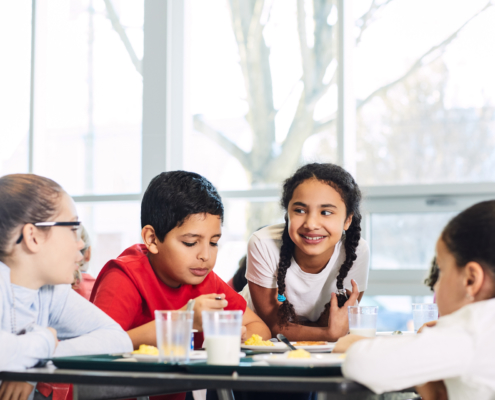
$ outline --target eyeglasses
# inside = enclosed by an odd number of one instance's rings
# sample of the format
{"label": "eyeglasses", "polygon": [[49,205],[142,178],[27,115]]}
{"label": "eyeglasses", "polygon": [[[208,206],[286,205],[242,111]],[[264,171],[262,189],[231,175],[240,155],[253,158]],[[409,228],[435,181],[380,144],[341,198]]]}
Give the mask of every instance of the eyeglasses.
{"label": "eyeglasses", "polygon": [[[33,223],[31,224],[37,227],[43,227],[64,226],[74,226],[78,227],[77,230],[77,239],[79,240],[81,236],[81,232],[82,228],[81,221],[60,222],[56,221],[58,222],[43,222]],[[21,234],[17,241],[16,240],[16,244],[20,244],[22,242],[23,238],[23,233],[21,233]]]}

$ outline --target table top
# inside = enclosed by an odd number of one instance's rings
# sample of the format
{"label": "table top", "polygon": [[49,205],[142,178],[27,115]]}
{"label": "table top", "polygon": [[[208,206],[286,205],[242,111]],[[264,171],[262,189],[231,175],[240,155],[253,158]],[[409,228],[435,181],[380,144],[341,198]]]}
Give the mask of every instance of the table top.
{"label": "table top", "polygon": [[288,392],[315,392],[352,393],[363,392],[371,393],[364,386],[343,377],[284,377],[272,376],[268,377],[260,376],[216,375],[206,375],[182,373],[173,373],[106,371],[58,369],[52,366],[40,368],[32,368],[25,371],[8,372],[8,371],[0,372],[0,380],[69,383],[87,385],[138,386],[163,387],[167,392],[195,390],[200,388],[207,389],[213,389],[226,388],[234,390],[245,390]]}

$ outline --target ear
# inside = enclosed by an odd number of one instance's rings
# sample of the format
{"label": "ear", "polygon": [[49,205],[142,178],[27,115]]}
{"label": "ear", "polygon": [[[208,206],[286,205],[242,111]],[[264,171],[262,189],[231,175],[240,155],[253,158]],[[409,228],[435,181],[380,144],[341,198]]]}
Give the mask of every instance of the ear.
{"label": "ear", "polygon": [[474,299],[480,292],[482,288],[485,276],[484,270],[479,263],[475,262],[468,262],[464,268],[464,283],[467,295]]}
{"label": "ear", "polygon": [[23,238],[22,245],[26,248],[29,253],[38,253],[41,249],[41,245],[44,241],[44,237],[42,237],[43,233],[39,230],[32,224],[26,224],[22,230]]}
{"label": "ear", "polygon": [[352,222],[353,214],[350,214],[347,218],[344,224],[344,230],[348,230],[348,229],[350,226]]}
{"label": "ear", "polygon": [[91,258],[91,246],[89,246],[86,250],[84,254],[84,262],[89,262]]}
{"label": "ear", "polygon": [[158,246],[157,248],[158,239],[156,236],[154,228],[150,225],[146,225],[142,230],[141,235],[144,243],[150,253],[154,254],[158,254]]}

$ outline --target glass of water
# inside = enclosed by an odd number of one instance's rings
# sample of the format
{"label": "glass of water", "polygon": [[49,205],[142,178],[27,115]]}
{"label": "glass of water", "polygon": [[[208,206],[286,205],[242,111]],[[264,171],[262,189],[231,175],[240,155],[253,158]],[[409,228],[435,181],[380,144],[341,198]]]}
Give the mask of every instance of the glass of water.
{"label": "glass of water", "polygon": [[431,303],[417,303],[412,305],[413,318],[414,324],[414,329],[416,333],[421,326],[427,322],[433,321],[438,319],[438,309],[437,304]]}
{"label": "glass of water", "polygon": [[182,362],[188,362],[190,353],[191,343],[191,334],[194,312],[192,311],[160,311],[156,310],[155,314],[157,345],[159,351],[159,360],[173,363]]}
{"label": "glass of water", "polygon": [[378,306],[348,306],[349,328],[350,334],[354,334],[362,336],[371,337],[377,336],[376,335],[377,315],[378,311]]}

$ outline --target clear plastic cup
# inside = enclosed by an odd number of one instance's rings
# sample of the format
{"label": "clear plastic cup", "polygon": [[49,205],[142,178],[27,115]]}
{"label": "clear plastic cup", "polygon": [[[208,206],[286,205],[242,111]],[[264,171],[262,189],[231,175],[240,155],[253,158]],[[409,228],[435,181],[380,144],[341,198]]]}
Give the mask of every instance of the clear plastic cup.
{"label": "clear plastic cup", "polygon": [[202,317],[203,329],[205,340],[205,345],[207,353],[207,364],[216,365],[238,365],[240,360],[240,347],[242,319],[242,311],[202,311]]}
{"label": "clear plastic cup", "polygon": [[155,313],[156,328],[157,346],[159,350],[159,360],[162,362],[188,362],[190,353],[191,343],[191,334],[194,312],[192,311],[157,311]]}
{"label": "clear plastic cup", "polygon": [[350,334],[354,334],[362,336],[371,337],[377,336],[376,335],[377,315],[378,311],[378,306],[348,306],[349,328]]}
{"label": "clear plastic cup", "polygon": [[418,330],[424,323],[436,320],[438,319],[438,309],[437,304],[431,303],[419,303],[415,304],[412,304],[413,319],[414,323],[414,329],[416,333]]}

